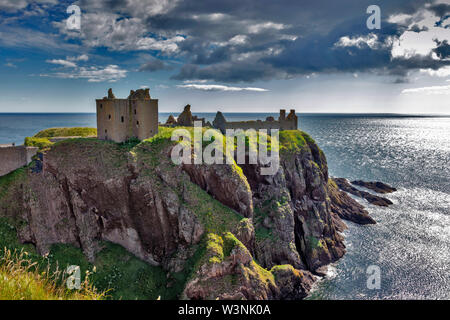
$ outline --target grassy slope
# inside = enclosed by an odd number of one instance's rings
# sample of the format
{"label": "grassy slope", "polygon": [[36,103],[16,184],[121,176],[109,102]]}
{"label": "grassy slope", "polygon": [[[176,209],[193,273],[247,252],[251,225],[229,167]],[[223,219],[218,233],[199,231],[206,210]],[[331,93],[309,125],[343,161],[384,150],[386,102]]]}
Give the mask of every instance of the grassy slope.
{"label": "grassy slope", "polygon": [[44,149],[49,147],[54,144],[48,139],[54,137],[75,137],[73,136],[82,137],[97,136],[97,128],[76,127],[71,128],[52,128],[41,131],[32,137],[26,137],[24,143],[25,146],[30,146],[37,147],[40,149]]}
{"label": "grassy slope", "polygon": [[[226,240],[223,246],[228,247],[230,243],[236,244],[229,231],[234,229],[240,224],[245,225],[243,218],[235,212],[217,201],[195,184],[186,181],[185,186],[193,200],[189,205],[191,210],[195,213],[206,229],[204,238],[195,249],[195,254],[186,264],[185,270],[177,274],[167,275],[162,268],[150,266],[129,253],[123,248],[117,245],[105,242],[104,248],[99,254],[95,263],[96,272],[91,275],[92,282],[100,290],[113,289],[107,293],[112,299],[157,299],[160,295],[162,299],[176,299],[183,289],[186,282],[191,276],[193,271],[206,261],[207,249],[216,246],[218,239]],[[157,165],[164,170],[170,170],[173,165],[169,158],[164,162],[164,157],[160,157],[161,151],[174,142],[169,140],[174,129],[168,128],[160,128],[159,134],[142,142],[132,141],[122,144],[118,144],[86,138],[73,139],[57,143],[64,152],[64,145],[75,143],[85,145],[86,158],[96,162],[99,155],[108,155],[112,169],[119,169],[126,164],[126,153],[131,153],[141,167],[151,175]],[[59,265],[63,270],[69,265],[80,265],[83,274],[87,271],[94,269],[94,265],[90,264],[83,255],[80,249],[66,245],[54,245],[47,259],[51,266]],[[0,219],[0,246],[12,249],[27,250],[31,260],[39,263],[40,268],[44,268],[45,264],[30,245],[22,245],[17,242],[16,229],[22,222],[9,219]],[[297,152],[301,148],[307,147],[306,141],[311,138],[303,132],[297,131],[281,131],[280,136],[280,154]],[[0,209],[5,209],[1,204],[3,198],[8,198],[8,193],[20,182],[26,181],[27,171],[26,167],[4,177],[0,177]],[[80,135],[68,130],[48,129],[38,134],[34,138],[43,139],[47,136]],[[260,267],[255,263],[259,271],[266,277],[271,277],[270,272]],[[221,261],[230,249],[222,249],[222,257],[216,257]],[[234,164],[234,169],[242,174],[241,168]],[[192,134],[193,128],[185,128]],[[262,235],[257,233],[257,238]],[[11,201],[8,205],[14,205]],[[61,157],[65,156],[63,151]]]}

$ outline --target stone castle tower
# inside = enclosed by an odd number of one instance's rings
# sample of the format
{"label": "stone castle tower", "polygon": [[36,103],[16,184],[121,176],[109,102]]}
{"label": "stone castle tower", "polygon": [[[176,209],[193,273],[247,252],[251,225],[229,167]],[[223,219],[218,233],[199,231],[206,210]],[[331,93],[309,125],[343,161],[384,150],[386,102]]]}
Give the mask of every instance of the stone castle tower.
{"label": "stone castle tower", "polygon": [[124,142],[132,138],[143,140],[153,136],[158,133],[158,100],[150,97],[149,89],[140,89],[136,91],[131,90],[129,97],[126,99],[116,99],[111,89],[109,89],[108,96],[101,99],[96,99],[97,117],[97,124],[98,138],[104,140],[111,140],[119,143]]}

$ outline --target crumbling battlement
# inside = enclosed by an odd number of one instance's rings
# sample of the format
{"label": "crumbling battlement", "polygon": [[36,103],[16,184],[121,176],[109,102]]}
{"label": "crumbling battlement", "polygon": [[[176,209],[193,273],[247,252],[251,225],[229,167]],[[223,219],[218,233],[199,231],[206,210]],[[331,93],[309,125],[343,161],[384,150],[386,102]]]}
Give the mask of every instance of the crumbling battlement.
{"label": "crumbling battlement", "polygon": [[17,169],[27,165],[32,161],[32,157],[38,152],[38,148],[34,147],[18,146],[12,145],[0,145],[0,176],[5,175]]}
{"label": "crumbling battlement", "polygon": [[216,116],[213,122],[213,127],[221,130],[224,134],[226,129],[240,129],[244,130],[253,129],[257,130],[264,129],[268,130],[277,129],[281,131],[284,130],[297,130],[298,126],[298,118],[296,114],[294,109],[291,109],[289,114],[286,118],[286,111],[282,109],[278,120],[276,120],[272,117],[267,117],[265,121],[260,120],[248,121],[228,122],[225,118],[221,112],[217,112]]}
{"label": "crumbling battlement", "polygon": [[104,140],[111,140],[117,142],[124,142],[132,138],[143,140],[151,137],[158,133],[158,100],[150,97],[149,89],[140,89],[136,91],[131,90],[127,99],[118,99],[114,96],[112,89],[108,89],[108,96],[101,99],[96,100],[97,110],[97,126],[98,138]]}
{"label": "crumbling battlement", "polygon": [[267,117],[265,121],[259,120],[248,121],[228,122],[220,111],[217,113],[212,125],[203,118],[199,118],[191,113],[191,105],[186,105],[182,113],[181,113],[176,120],[171,114],[164,126],[172,127],[179,126],[194,126],[194,121],[201,121],[203,126],[209,126],[220,130],[224,134],[226,129],[241,129],[245,130],[252,129],[258,130],[263,129],[270,130],[274,129],[283,130],[298,130],[298,118],[294,109],[291,109],[287,117],[284,109],[280,110],[280,115],[277,121],[272,117]]}

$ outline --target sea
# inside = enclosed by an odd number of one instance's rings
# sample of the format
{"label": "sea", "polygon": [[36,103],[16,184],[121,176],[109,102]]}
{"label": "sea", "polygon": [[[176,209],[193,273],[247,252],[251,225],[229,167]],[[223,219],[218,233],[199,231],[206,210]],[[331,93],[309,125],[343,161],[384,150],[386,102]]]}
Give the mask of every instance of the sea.
{"label": "sea", "polygon": [[[299,114],[299,128],[312,136],[326,155],[331,176],[384,182],[397,187],[398,191],[386,196],[395,203],[387,208],[371,205],[364,200],[355,198],[367,208],[371,216],[378,222],[374,225],[362,226],[347,221],[348,228],[345,232],[347,252],[343,258],[329,267],[327,276],[317,281],[308,299],[450,299],[450,116],[383,114]],[[96,114],[0,114],[0,144],[12,143],[21,144],[26,136],[32,136],[40,130],[51,127],[96,126]],[[223,113],[229,121],[261,119],[278,114],[258,113]],[[211,121],[215,116],[211,112],[197,115]],[[160,121],[165,121],[170,113],[160,113]]]}

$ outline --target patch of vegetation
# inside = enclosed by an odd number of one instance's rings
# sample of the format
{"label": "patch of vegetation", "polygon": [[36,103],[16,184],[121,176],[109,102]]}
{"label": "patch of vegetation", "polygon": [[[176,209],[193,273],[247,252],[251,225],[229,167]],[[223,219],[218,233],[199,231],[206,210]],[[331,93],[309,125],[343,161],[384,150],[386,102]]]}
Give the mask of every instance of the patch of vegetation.
{"label": "patch of vegetation", "polygon": [[[45,257],[41,257],[31,244],[19,244],[15,226],[8,220],[0,217],[0,247],[17,252],[26,252],[27,258],[33,265],[34,269],[30,271],[39,273],[46,271],[49,275],[64,269],[71,265],[76,265],[80,267],[82,277],[82,281],[86,281],[86,271],[89,275],[89,283],[96,287],[101,292],[107,292],[106,299],[131,299],[154,300],[158,298],[165,299],[176,299],[183,289],[187,277],[186,273],[193,272],[189,268],[183,272],[172,275],[172,286],[167,287],[167,273],[160,267],[155,267],[137,258],[122,247],[118,245],[107,242],[102,243],[103,248],[98,254],[94,263],[88,262],[81,250],[71,245],[57,244],[52,246],[49,254]],[[63,286],[63,279],[55,277],[54,282],[55,286]]]}
{"label": "patch of vegetation", "polygon": [[42,150],[43,149],[45,149],[53,145],[53,143],[47,138],[46,138],[26,137],[24,143],[25,146],[32,147],[37,147]]}
{"label": "patch of vegetation", "polygon": [[284,130],[286,131],[281,131],[279,136],[280,140],[280,153],[296,153],[307,147],[307,142],[305,137],[305,133],[299,130]]}
{"label": "patch of vegetation", "polygon": [[313,236],[309,236],[308,238],[310,247],[312,249],[323,248],[323,244],[322,244],[321,240]]}
{"label": "patch of vegetation", "polygon": [[95,128],[81,127],[68,127],[64,128],[51,128],[43,130],[34,135],[34,138],[40,138],[61,137],[69,137],[73,136],[82,137],[97,136],[97,129]]}
{"label": "patch of vegetation", "polygon": [[88,277],[82,282],[80,290],[69,290],[63,285],[65,278],[64,274],[59,271],[50,271],[50,268],[44,271],[38,269],[35,262],[28,258],[28,253],[25,251],[18,252],[5,249],[0,253],[0,300],[99,300],[104,299],[106,293],[99,293],[91,284]]}
{"label": "patch of vegetation", "polygon": [[256,227],[255,234],[256,241],[263,241],[267,239],[274,240],[274,237],[272,231],[262,226],[261,226],[257,228]]}
{"label": "patch of vegetation", "polygon": [[191,204],[186,204],[195,214],[200,220],[205,229],[206,233],[210,233],[221,234],[230,230],[234,230],[239,224],[239,222],[244,218],[233,210],[214,199],[205,191],[195,184],[189,182],[184,186],[192,197]]}
{"label": "patch of vegetation", "polygon": [[303,273],[300,271],[296,269],[291,265],[290,264],[286,264],[284,265],[277,265],[275,266],[270,270],[275,277],[276,278],[278,274],[282,274],[287,272],[292,273],[294,273],[294,275],[300,278],[303,277]]}
{"label": "patch of vegetation", "polygon": [[224,243],[223,239],[219,235],[211,233],[209,233],[206,237],[206,249],[208,253],[209,259],[209,263],[220,263],[223,261],[224,257],[223,247]]}
{"label": "patch of vegetation", "polygon": [[26,166],[25,168],[20,168],[6,175],[0,177],[0,200],[8,193],[13,185],[26,180],[27,170]]}

